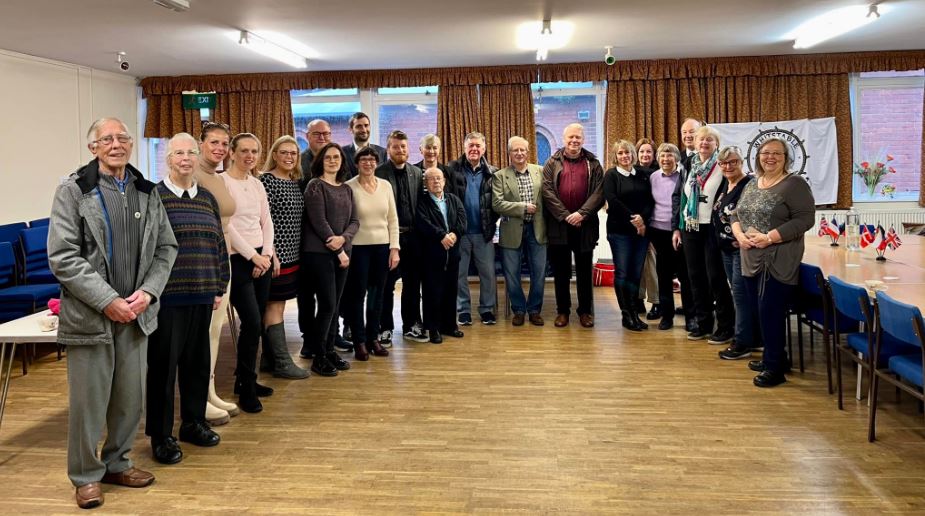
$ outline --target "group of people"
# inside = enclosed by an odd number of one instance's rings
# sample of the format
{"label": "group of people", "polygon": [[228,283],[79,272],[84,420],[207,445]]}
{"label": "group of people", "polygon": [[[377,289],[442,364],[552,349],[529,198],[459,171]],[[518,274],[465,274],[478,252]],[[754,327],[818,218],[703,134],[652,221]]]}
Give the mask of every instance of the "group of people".
{"label": "group of people", "polygon": [[[591,260],[599,237],[599,210],[607,204],[607,233],[615,265],[614,288],[626,330],[643,331],[649,327],[639,318],[640,286],[646,268],[646,289],[658,292],[648,319],[660,319],[659,330],[671,329],[675,315],[673,280],[679,278],[688,339],[730,345],[719,354],[724,359],[744,358],[763,346],[763,360],[750,362],[758,387],[781,384],[789,363],[783,347],[786,302],[796,281],[804,234],[814,223],[814,202],[807,182],[788,171],[793,160],[787,143],[771,137],[757,148],[754,179],[743,172],[743,152],[736,147],[721,147],[717,131],[688,119],[682,127],[682,150],[670,143],[618,141],[612,145],[610,170],[584,146],[584,127],[572,123],[563,131],[563,146],[542,165],[529,163],[529,141],[517,135],[508,139],[509,164],[500,170],[486,161],[486,138],[478,131],[466,135],[463,155],[443,165],[440,160],[441,139],[432,133],[420,140],[421,162],[410,164],[408,135],[397,129],[388,134],[386,149],[369,142],[370,117],[358,111],[348,122],[354,141],[343,147],[331,141],[331,125],[320,119],[308,123],[308,149],[301,153],[293,136],[279,137],[265,154],[257,137],[211,121],[203,125],[199,141],[185,132],[172,136],[167,145],[168,176],[155,185],[128,163],[135,140],[119,119],[98,119],[86,134],[93,160],[72,175],[55,193],[49,232],[49,263],[63,287],[58,342],[69,346],[68,379],[70,390],[68,469],[80,508],[103,504],[100,482],[135,487],[149,486],[155,476],[135,468],[127,456],[144,406],[153,457],[164,465],[180,462],[184,456],[174,432],[174,385],[180,389],[179,441],[213,447],[221,441],[210,425],[223,424],[241,411],[256,413],[274,389],[257,383],[258,369],[280,378],[303,379],[309,376],[289,355],[283,320],[286,302],[296,298],[303,356],[317,376],[335,376],[351,366],[337,351],[352,351],[356,361],[388,356],[393,339],[394,288],[401,278],[401,328],[404,339],[440,344],[445,337],[460,338],[473,319],[468,272],[472,263],[479,275],[478,317],[484,325],[496,325],[495,237],[497,233],[513,326],[541,325],[547,258],[554,275],[556,327],[568,327],[572,308],[571,277],[576,276],[578,321],[583,328],[595,326]],[[215,391],[213,374],[229,302],[240,317],[234,388],[239,403],[223,401]],[[109,431],[100,455],[96,449],[104,424]],[[524,263],[529,271],[529,289],[525,294],[521,281]]]}

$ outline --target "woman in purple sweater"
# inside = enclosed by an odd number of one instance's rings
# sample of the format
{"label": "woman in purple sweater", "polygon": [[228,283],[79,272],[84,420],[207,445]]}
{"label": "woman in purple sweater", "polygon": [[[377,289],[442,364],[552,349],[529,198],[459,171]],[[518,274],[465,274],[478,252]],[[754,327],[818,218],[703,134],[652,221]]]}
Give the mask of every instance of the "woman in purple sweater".
{"label": "woman in purple sweater", "polygon": [[301,265],[304,269],[301,287],[307,295],[316,297],[317,309],[312,330],[313,363],[310,369],[321,376],[336,376],[338,372],[349,369],[350,365],[334,351],[334,340],[337,328],[336,319],[339,309],[339,303],[345,287],[350,257],[352,240],[360,226],[354,209],[353,190],[343,182],[350,178],[345,156],[340,146],[330,142],[317,153],[311,165],[311,178],[304,192],[305,221],[303,225]]}

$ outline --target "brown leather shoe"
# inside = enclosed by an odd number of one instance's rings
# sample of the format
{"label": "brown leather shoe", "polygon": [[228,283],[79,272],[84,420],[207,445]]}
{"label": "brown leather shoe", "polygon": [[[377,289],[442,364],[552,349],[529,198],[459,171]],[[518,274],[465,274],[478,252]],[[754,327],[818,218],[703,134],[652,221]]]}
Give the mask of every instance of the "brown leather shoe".
{"label": "brown leather shoe", "polygon": [[580,314],[579,317],[581,326],[586,328],[590,328],[594,326],[594,316],[590,314]]}
{"label": "brown leather shoe", "polygon": [[525,315],[522,313],[515,313],[513,316],[512,321],[512,325],[515,326],[520,326],[524,325],[525,321]]}
{"label": "brown leather shoe", "polygon": [[104,499],[101,489],[101,485],[100,482],[92,482],[76,488],[76,492],[75,496],[78,507],[85,509],[89,509],[103,505]]}
{"label": "brown leather shoe", "polygon": [[568,325],[569,321],[569,315],[560,313],[556,317],[554,323],[555,327],[564,327]]}
{"label": "brown leather shoe", "polygon": [[148,472],[133,467],[124,471],[116,473],[108,473],[100,480],[104,483],[113,484],[129,487],[137,488],[146,487],[153,483],[155,479],[154,475]]}
{"label": "brown leather shoe", "polygon": [[542,326],[544,325],[544,321],[542,317],[539,313],[532,313],[534,314],[529,314],[529,319],[530,323],[536,326]]}
{"label": "brown leather shoe", "polygon": [[366,344],[360,343],[354,346],[355,359],[359,361],[369,361],[369,355]]}

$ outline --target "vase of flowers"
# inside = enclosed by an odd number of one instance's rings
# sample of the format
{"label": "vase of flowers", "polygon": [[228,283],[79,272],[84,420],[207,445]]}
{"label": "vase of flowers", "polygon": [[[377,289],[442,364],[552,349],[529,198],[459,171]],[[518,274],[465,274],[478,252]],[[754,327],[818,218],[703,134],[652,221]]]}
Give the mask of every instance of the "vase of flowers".
{"label": "vase of flowers", "polygon": [[885,154],[881,152],[872,163],[870,160],[854,164],[854,175],[859,176],[865,186],[870,197],[874,196],[878,186],[886,175],[896,173],[895,168],[887,164],[895,159],[893,156],[887,153]]}

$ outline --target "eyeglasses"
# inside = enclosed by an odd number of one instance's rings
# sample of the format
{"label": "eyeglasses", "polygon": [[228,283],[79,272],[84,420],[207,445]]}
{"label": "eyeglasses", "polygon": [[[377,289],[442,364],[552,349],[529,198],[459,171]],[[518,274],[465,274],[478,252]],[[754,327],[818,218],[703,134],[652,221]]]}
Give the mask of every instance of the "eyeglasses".
{"label": "eyeglasses", "polygon": [[179,150],[171,152],[172,154],[181,158],[182,159],[187,157],[192,158],[200,154],[198,150]]}
{"label": "eyeglasses", "polygon": [[738,159],[733,159],[729,160],[721,161],[718,162],[719,166],[724,167],[731,166],[735,166],[741,163],[742,161]]}
{"label": "eyeglasses", "polygon": [[119,143],[126,144],[133,141],[133,137],[125,133],[121,133],[114,136],[112,135],[107,135],[98,139],[93,141],[92,143],[97,144],[101,144],[107,146],[112,145],[116,139]]}
{"label": "eyeglasses", "polygon": [[296,151],[277,151],[277,153],[283,156],[292,157],[294,157],[300,154]]}
{"label": "eyeglasses", "polygon": [[359,164],[360,163],[370,163],[374,164],[378,163],[378,159],[375,157],[362,157],[358,159]]}
{"label": "eyeglasses", "polygon": [[315,138],[320,137],[324,137],[322,138],[329,139],[333,133],[329,131],[323,132],[314,131],[309,133],[310,136]]}
{"label": "eyeglasses", "polygon": [[759,153],[760,156],[765,158],[769,157],[773,157],[778,158],[785,156],[785,153],[781,152],[771,151],[763,151]]}

